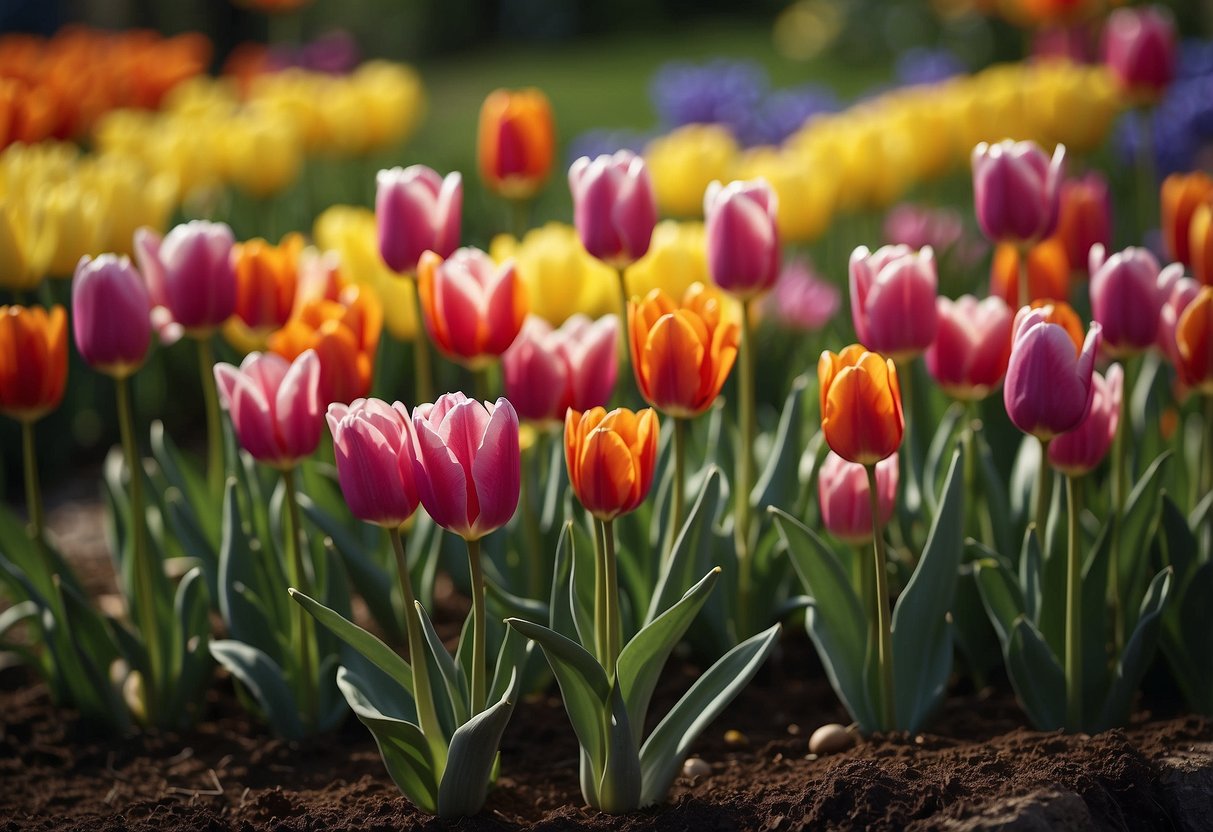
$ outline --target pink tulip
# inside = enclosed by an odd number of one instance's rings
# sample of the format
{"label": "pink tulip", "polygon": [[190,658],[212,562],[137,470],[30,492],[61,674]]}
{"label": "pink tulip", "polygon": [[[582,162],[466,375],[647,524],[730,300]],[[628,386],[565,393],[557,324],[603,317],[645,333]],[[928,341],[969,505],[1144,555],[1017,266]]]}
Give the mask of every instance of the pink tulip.
{"label": "pink tulip", "polygon": [[1166,90],[1175,76],[1177,47],[1174,21],[1166,10],[1157,6],[1118,8],[1108,17],[1103,36],[1103,51],[1105,64],[1125,89],[1152,98],[1156,97]]}
{"label": "pink tulip", "polygon": [[869,350],[882,353],[898,362],[914,357],[930,346],[936,335],[938,324],[936,307],[937,279],[933,251],[929,246],[916,253],[906,246],[884,246],[873,253],[863,245],[851,254],[849,271],[852,319],[859,341]]}
{"label": "pink tulip", "polygon": [[973,295],[965,295],[954,301],[944,297],[937,298],[939,327],[935,340],[927,350],[924,358],[928,371],[943,390],[952,397],[963,400],[982,400],[1000,384],[1007,369],[1011,347],[1012,311],[1001,297],[991,296],[979,302]]}
{"label": "pink tulip", "polygon": [[630,151],[621,150],[612,155],[602,155],[593,160],[582,156],[571,165],[568,175],[574,206],[574,222],[583,246],[594,257],[620,269],[642,257],[648,250],[657,218],[656,197],[644,160]]}
{"label": "pink tulip", "polygon": [[1081,350],[1076,350],[1074,341],[1062,326],[1047,322],[1048,309],[1023,307],[1014,321],[1012,348],[1004,386],[1004,403],[1010,420],[1023,432],[1047,440],[1078,427],[1090,409],[1094,389],[1092,381],[1094,363],[1100,340],[1100,325],[1092,322]]}
{"label": "pink tulip", "polygon": [[448,256],[458,247],[461,233],[462,191],[461,173],[453,172],[444,178],[432,169],[422,165],[414,165],[407,168],[396,167],[379,171],[377,176],[376,215],[380,255],[389,268],[400,273],[410,273],[415,270],[424,251],[432,251],[443,257]]}
{"label": "pink tulip", "polygon": [[501,355],[515,340],[525,319],[527,302],[525,288],[518,278],[513,259],[498,265],[484,252],[474,248],[460,248],[445,260],[432,252],[425,252],[417,266],[418,289],[425,325],[434,344],[447,356],[473,366],[483,365]]}
{"label": "pink tulip", "polygon": [[1182,275],[1182,265],[1173,264],[1162,270],[1153,254],[1145,248],[1128,248],[1105,259],[1104,246],[1097,244],[1091,248],[1089,264],[1092,317],[1102,325],[1105,350],[1113,356],[1126,356],[1151,347],[1157,339],[1161,310],[1167,298],[1165,287]]}
{"label": "pink tulip", "polygon": [[95,258],[83,257],[77,266],[72,286],[72,319],[75,341],[80,354],[90,366],[117,378],[129,376],[142,365],[150,345],[151,333],[151,300],[143,279],[126,256],[103,254]]}
{"label": "pink tulip", "polygon": [[1058,145],[1051,159],[1033,141],[1015,142],[1007,140],[993,145],[982,142],[974,148],[971,158],[976,214],[983,233],[993,242],[1026,245],[1037,242],[1051,235],[1057,226],[1059,214],[1059,199],[1065,150],[1064,145]]}
{"label": "pink tulip", "polygon": [[227,224],[198,220],[175,226],[163,238],[151,228],[143,227],[134,232],[134,247],[140,270],[147,282],[153,308],[153,318],[164,340],[175,340],[182,329],[203,338],[234,314],[237,297],[237,285],[232,259],[233,233]]}
{"label": "pink tulip", "polygon": [[[818,471],[817,491],[822,523],[831,534],[848,544],[860,544],[871,540],[873,532],[869,486],[865,466],[845,460],[830,450]],[[877,499],[881,525],[887,524],[893,513],[899,478],[898,455],[894,454],[876,463]]]}
{"label": "pink tulip", "polygon": [[1113,364],[1104,378],[1097,373],[1093,375],[1093,394],[1091,408],[1085,419],[1073,430],[1056,437],[1049,445],[1048,453],[1050,465],[1070,476],[1075,476],[1087,473],[1097,467],[1107,453],[1115,437],[1119,423],[1123,390],[1124,373],[1120,364]]}
{"label": "pink tulip", "polygon": [[709,273],[717,286],[744,299],[772,288],[779,276],[781,251],[776,221],[777,197],[769,184],[760,179],[751,181],[735,181],[726,186],[714,181],[707,188],[704,201]]}
{"label": "pink tulip", "polygon": [[784,265],[772,291],[763,301],[762,310],[764,316],[771,316],[788,328],[804,331],[817,331],[824,327],[837,312],[840,305],[840,293],[838,288],[815,272],[811,263],[804,259],[792,259]]}
{"label": "pink tulip", "polygon": [[1179,366],[1180,360],[1175,338],[1176,328],[1180,317],[1189,304],[1194,300],[1200,290],[1201,284],[1193,278],[1182,276],[1175,279],[1165,285],[1166,300],[1160,312],[1157,345],[1173,366]]}
{"label": "pink tulip", "polygon": [[413,469],[421,502],[435,523],[469,540],[477,540],[509,521],[516,509],[520,490],[520,456],[518,415],[508,400],[500,397],[495,404],[473,400],[458,392],[445,394],[432,404],[417,405],[413,413],[417,453]]}
{"label": "pink tulip", "polygon": [[254,352],[245,357],[239,368],[221,362],[213,367],[221,399],[231,418],[236,435],[242,447],[259,461],[281,469],[291,468],[300,460],[314,452],[319,442],[323,424],[319,393],[320,363],[315,351],[308,349],[290,363],[276,354]]}
{"label": "pink tulip", "polygon": [[339,482],[350,511],[361,520],[388,528],[398,528],[415,512],[419,501],[415,477],[415,438],[410,415],[400,401],[390,405],[380,399],[357,399],[349,405],[334,403],[329,406],[326,416],[333,439]]}
{"label": "pink tulip", "polygon": [[518,337],[502,358],[505,396],[514,405],[521,418],[537,421],[562,421],[567,408],[583,411],[607,404],[615,384],[617,372],[618,317],[610,314],[594,321],[582,315],[573,315],[556,331],[540,316],[528,316]]}

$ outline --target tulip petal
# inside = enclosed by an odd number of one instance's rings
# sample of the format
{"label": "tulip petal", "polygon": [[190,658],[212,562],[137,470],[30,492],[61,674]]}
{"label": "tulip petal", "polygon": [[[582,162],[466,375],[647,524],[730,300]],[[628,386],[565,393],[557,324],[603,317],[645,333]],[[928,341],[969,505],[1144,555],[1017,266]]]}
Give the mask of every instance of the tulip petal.
{"label": "tulip petal", "polygon": [[472,475],[479,505],[479,515],[475,521],[475,528],[483,534],[506,524],[515,513],[520,493],[520,455],[517,413],[507,399],[499,398],[486,427],[472,466]]}

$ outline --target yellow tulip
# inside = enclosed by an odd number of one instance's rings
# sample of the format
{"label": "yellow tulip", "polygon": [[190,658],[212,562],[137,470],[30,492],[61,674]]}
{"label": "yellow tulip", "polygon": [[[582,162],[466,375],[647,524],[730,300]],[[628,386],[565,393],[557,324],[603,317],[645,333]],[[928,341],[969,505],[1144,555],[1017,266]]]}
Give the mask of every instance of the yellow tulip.
{"label": "yellow tulip", "polygon": [[674,297],[682,297],[694,283],[712,284],[707,265],[705,228],[703,222],[682,222],[665,219],[655,227],[648,252],[625,271],[625,278],[628,292],[631,297],[644,297],[656,288]]}
{"label": "yellow tulip", "polygon": [[35,288],[45,276],[51,253],[51,240],[38,218],[29,216],[28,205],[4,199],[0,201],[0,286],[12,290],[25,291]]}
{"label": "yellow tulip", "polygon": [[49,276],[71,279],[81,256],[101,253],[103,205],[97,195],[91,192],[77,180],[45,189],[39,199],[41,216],[50,251],[47,269]]}
{"label": "yellow tulip", "polygon": [[273,112],[249,110],[245,115],[229,121],[222,145],[223,167],[226,179],[256,198],[263,199],[281,191],[295,181],[303,164],[303,150],[302,139],[290,122],[276,117]]}
{"label": "yellow tulip", "polygon": [[494,261],[501,262],[511,257],[515,259],[518,275],[526,288],[531,312],[558,326],[574,314],[581,313],[593,318],[619,310],[620,304],[616,271],[589,255],[582,245],[573,226],[549,221],[544,227],[529,230],[521,241],[510,235],[499,235],[492,240],[489,251]]}
{"label": "yellow tulip", "polygon": [[644,155],[660,209],[665,213],[681,217],[701,217],[703,213],[703,199],[706,188],[713,180],[728,181],[733,178],[731,172],[738,153],[737,143],[727,129],[718,125],[687,125],[649,143]]}
{"label": "yellow tulip", "polygon": [[825,231],[832,219],[839,185],[837,168],[825,159],[799,148],[795,150],[761,147],[748,151],[740,157],[734,178],[745,180],[765,179],[777,194],[777,222],[781,239],[790,242],[802,242],[815,240]]}

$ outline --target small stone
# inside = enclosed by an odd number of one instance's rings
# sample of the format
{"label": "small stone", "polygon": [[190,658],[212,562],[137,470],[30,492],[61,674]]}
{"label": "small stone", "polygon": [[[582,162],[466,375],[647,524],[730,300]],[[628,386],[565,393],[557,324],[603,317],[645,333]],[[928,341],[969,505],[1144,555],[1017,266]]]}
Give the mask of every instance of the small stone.
{"label": "small stone", "polygon": [[685,760],[682,769],[682,776],[694,781],[711,773],[710,765],[700,758],[694,757],[690,757]]}
{"label": "small stone", "polygon": [[797,724],[793,723],[787,726],[786,730],[789,735],[794,736],[800,736],[802,728]]}
{"label": "small stone", "polygon": [[804,759],[808,761],[816,761],[819,757],[819,755],[815,753],[808,753]]}
{"label": "small stone", "polygon": [[851,747],[854,741],[853,737],[842,724],[833,723],[822,726],[815,730],[809,741],[809,751],[816,754],[827,754],[841,752]]}
{"label": "small stone", "polygon": [[748,739],[741,731],[734,729],[730,729],[724,733],[724,740],[726,744],[734,746],[741,746],[748,745]]}

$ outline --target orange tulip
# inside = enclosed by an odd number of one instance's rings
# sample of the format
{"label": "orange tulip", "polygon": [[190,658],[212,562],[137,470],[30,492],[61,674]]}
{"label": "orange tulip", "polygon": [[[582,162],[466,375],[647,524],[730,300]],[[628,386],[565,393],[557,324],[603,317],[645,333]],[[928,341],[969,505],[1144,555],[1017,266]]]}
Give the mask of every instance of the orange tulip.
{"label": "orange tulip", "polygon": [[1195,277],[1202,285],[1213,285],[1213,196],[1196,206],[1189,224],[1189,250],[1190,266]]}
{"label": "orange tulip", "polygon": [[321,364],[320,392],[323,403],[348,402],[369,395],[376,352],[382,325],[382,312],[373,294],[360,286],[347,286],[342,291],[339,301],[317,299],[306,302],[283,328],[268,337],[269,349],[290,361],[309,348],[316,351]]}
{"label": "orange tulip", "polygon": [[29,422],[35,421],[58,406],[64,393],[67,371],[67,319],[63,306],[55,306],[48,312],[40,307],[0,306],[0,412],[20,421]]}
{"label": "orange tulip", "polygon": [[481,108],[478,141],[479,166],[483,180],[491,190],[508,199],[529,199],[540,189],[549,176],[553,161],[555,134],[551,105],[543,91],[531,88],[517,91],[497,89],[486,98]]}
{"label": "orange tulip", "polygon": [[638,387],[646,401],[667,415],[684,418],[697,416],[709,407],[718,395],[734,363],[738,351],[739,327],[736,322],[727,320],[721,293],[695,282],[685,293],[681,307],[661,289],[654,289],[641,301],[631,300],[628,304],[630,347],[633,367]]}
{"label": "orange tulip", "polygon": [[1201,171],[1184,174],[1172,174],[1165,179],[1161,187],[1161,221],[1163,237],[1170,258],[1188,265],[1192,265],[1189,243],[1193,215],[1199,205],[1213,197],[1213,178]]}
{"label": "orange tulip", "polygon": [[1030,303],[1030,308],[1035,309],[1040,308],[1046,310],[1045,322],[1059,325],[1064,329],[1074,343],[1077,352],[1081,353],[1086,335],[1081,318],[1071,305],[1063,301],[1051,300],[1037,300]]}
{"label": "orange tulip", "polygon": [[830,448],[844,459],[864,465],[872,465],[897,452],[904,434],[904,418],[896,369],[893,361],[875,353],[866,351],[861,344],[852,344],[838,354],[828,351],[822,353],[818,366],[822,428]]}
{"label": "orange tulip", "polygon": [[[1071,265],[1068,261],[1064,245],[1056,236],[1045,240],[1032,247],[1028,255],[1028,297],[1030,301],[1046,299],[1066,300],[1069,296],[1069,289]],[[997,247],[992,263],[990,281],[990,294],[1001,297],[1013,310],[1019,307],[1020,252],[1013,244],[1002,244]],[[1085,268],[1085,264],[1078,265]]]}
{"label": "orange tulip", "polygon": [[426,327],[434,344],[447,356],[470,367],[482,367],[496,360],[511,346],[520,331],[527,312],[526,288],[518,278],[513,259],[498,265],[482,251],[472,248],[461,248],[445,259],[429,250],[421,256],[417,269],[417,287]]}
{"label": "orange tulip", "polygon": [[657,415],[651,408],[636,412],[622,408],[606,412],[604,408],[597,407],[583,413],[570,408],[566,413],[564,434],[567,466],[571,485],[580,502],[598,519],[608,521],[634,510],[644,501],[651,487],[656,462],[659,427]]}
{"label": "orange tulip", "polygon": [[237,244],[233,250],[236,280],[236,312],[225,327],[225,334],[231,342],[250,351],[262,348],[268,335],[286,324],[294,307],[298,282],[299,262],[305,241],[301,234],[293,233],[285,236],[279,245],[275,246],[260,238]]}
{"label": "orange tulip", "polygon": [[1176,342],[1179,374],[1183,383],[1205,395],[1213,396],[1213,287],[1204,286],[1180,316],[1176,329]]}

